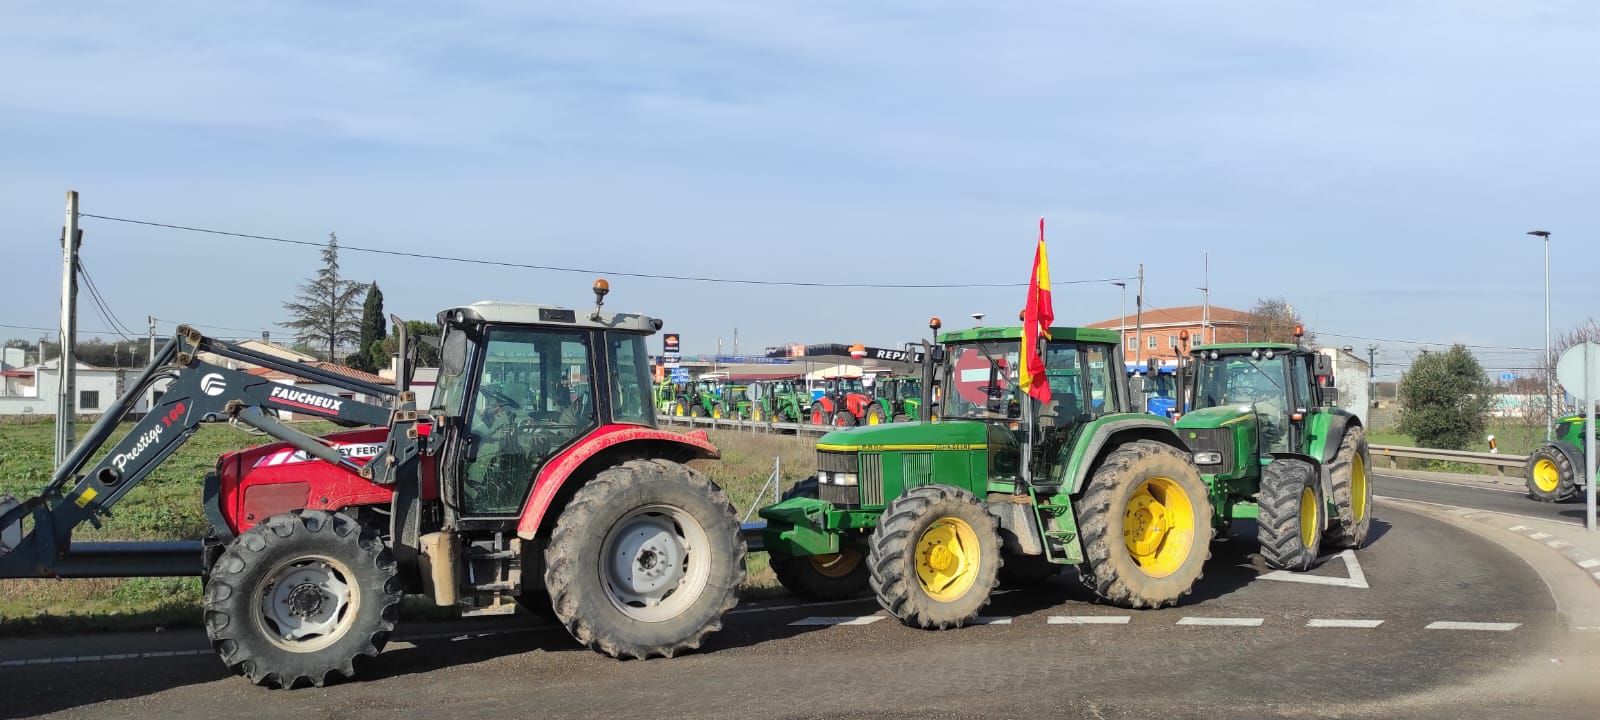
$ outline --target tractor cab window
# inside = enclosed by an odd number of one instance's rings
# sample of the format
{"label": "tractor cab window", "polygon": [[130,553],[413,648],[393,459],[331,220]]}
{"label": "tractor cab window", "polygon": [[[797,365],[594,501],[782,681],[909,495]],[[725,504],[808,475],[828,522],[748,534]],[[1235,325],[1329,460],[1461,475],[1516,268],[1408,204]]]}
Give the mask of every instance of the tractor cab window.
{"label": "tractor cab window", "polygon": [[468,373],[475,344],[470,342],[466,329],[453,327],[446,332],[441,344],[439,373],[429,412],[436,417],[459,416],[464,410]]}
{"label": "tractor cab window", "polygon": [[1051,391],[1051,400],[1040,409],[1040,417],[1049,425],[1064,426],[1089,412],[1091,398],[1085,396],[1083,366],[1083,351],[1080,346],[1063,343],[1048,343],[1044,358]]}
{"label": "tractor cab window", "polygon": [[1118,403],[1114,388],[1118,385],[1113,380],[1113,368],[1110,361],[1110,348],[1105,346],[1089,345],[1084,348],[1089,383],[1090,403],[1090,413],[1096,417],[1118,412]]}
{"label": "tractor cab window", "polygon": [[958,345],[950,348],[947,388],[940,414],[947,418],[990,419],[1006,420],[1020,417],[1020,410],[1014,389],[1016,383],[1019,358],[1019,343],[999,341]]}
{"label": "tractor cab window", "polygon": [[1246,355],[1235,355],[1203,360],[1197,369],[1195,409],[1233,405],[1250,407],[1257,413],[1263,446],[1271,451],[1288,451],[1288,417],[1285,355],[1278,354],[1270,358],[1256,358]]}
{"label": "tractor cab window", "polygon": [[654,426],[653,409],[648,397],[649,377],[649,362],[644,338],[638,335],[610,334],[607,341],[610,363],[613,373],[611,393],[612,418],[614,422]]}
{"label": "tractor cab window", "polygon": [[596,426],[593,397],[590,388],[590,353],[587,333],[513,328],[495,328],[490,331],[478,380],[478,390],[470,418],[471,449],[467,454],[462,481],[466,515],[479,517],[512,515],[520,510],[536,473],[548,459]]}

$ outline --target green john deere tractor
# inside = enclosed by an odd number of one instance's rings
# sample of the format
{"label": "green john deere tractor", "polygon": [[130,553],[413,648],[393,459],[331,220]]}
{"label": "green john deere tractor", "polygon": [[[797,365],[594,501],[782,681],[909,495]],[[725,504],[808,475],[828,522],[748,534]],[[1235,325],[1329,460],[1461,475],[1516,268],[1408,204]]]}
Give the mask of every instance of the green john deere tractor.
{"label": "green john deere tractor", "polygon": [[872,404],[868,406],[864,422],[867,425],[876,425],[888,422],[908,422],[918,418],[922,401],[922,380],[915,376],[889,376],[878,379],[875,384]]}
{"label": "green john deere tractor", "polygon": [[664,416],[683,417],[688,414],[688,402],[684,392],[684,387],[668,379],[658,383],[655,390],[655,403],[658,414]]}
{"label": "green john deere tractor", "polygon": [[750,393],[751,401],[748,419],[758,422],[801,423],[805,417],[810,399],[803,391],[798,381],[785,379],[783,380],[766,380],[752,383]]}
{"label": "green john deere tractor", "polygon": [[1555,427],[1554,440],[1542,446],[1529,455],[1525,471],[1526,484],[1530,498],[1544,502],[1566,502],[1578,498],[1586,486],[1586,445],[1588,435],[1594,433],[1593,429],[1586,430],[1585,416],[1575,415],[1560,419]]}
{"label": "green john deere tractor", "polygon": [[1370,456],[1364,430],[1358,417],[1337,407],[1338,390],[1332,386],[1331,359],[1297,344],[1246,343],[1196,346],[1182,370],[1189,408],[1176,422],[1177,429],[1210,488],[1209,502],[1217,514],[1213,521],[1222,529],[1242,518],[1255,518],[1262,557],[1270,567],[1304,571],[1315,564],[1325,540],[1337,548],[1358,548],[1366,542],[1371,523],[1372,489],[1368,474]]}
{"label": "green john deere tractor", "polygon": [[871,589],[881,606],[907,626],[944,629],[973,621],[999,582],[1031,583],[1072,564],[1091,590],[1114,605],[1137,608],[1168,606],[1190,592],[1208,555],[1213,515],[1206,485],[1170,421],[1138,412],[1126,391],[1116,331],[1059,327],[1042,349],[1052,400],[1043,404],[1017,389],[1021,328],[985,327],[942,334],[939,346],[925,346],[922,382],[937,402],[938,423],[929,422],[936,403],[921,404],[918,421],[829,432],[817,444],[817,476],[797,484],[783,501],[760,510],[767,523],[763,539],[780,582],[796,594],[819,599],[851,597]]}
{"label": "green john deere tractor", "polygon": [[701,379],[687,386],[684,391],[688,415],[692,417],[703,417],[722,418],[727,416],[728,411],[721,393],[719,383],[712,379]]}

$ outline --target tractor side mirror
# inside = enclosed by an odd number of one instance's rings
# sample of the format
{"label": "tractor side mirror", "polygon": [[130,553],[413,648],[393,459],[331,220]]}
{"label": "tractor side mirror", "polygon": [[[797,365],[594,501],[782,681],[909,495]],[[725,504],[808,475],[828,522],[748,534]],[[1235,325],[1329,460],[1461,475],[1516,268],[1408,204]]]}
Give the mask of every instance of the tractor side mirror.
{"label": "tractor side mirror", "polygon": [[1319,377],[1328,378],[1328,384],[1332,386],[1332,377],[1334,373],[1331,358],[1327,355],[1319,353],[1315,356],[1315,374]]}

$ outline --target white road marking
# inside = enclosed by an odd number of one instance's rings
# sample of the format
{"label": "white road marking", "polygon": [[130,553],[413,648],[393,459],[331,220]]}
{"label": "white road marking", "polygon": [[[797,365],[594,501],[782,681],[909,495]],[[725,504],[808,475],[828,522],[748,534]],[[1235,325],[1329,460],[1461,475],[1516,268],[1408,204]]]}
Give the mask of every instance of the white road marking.
{"label": "white road marking", "polygon": [[1306,627],[1317,628],[1348,628],[1369,629],[1378,627],[1385,621],[1381,620],[1359,619],[1312,619],[1307,622]]}
{"label": "white road marking", "polygon": [[1014,619],[1010,617],[980,617],[973,619],[972,624],[977,625],[1011,625]]}
{"label": "white road marking", "polygon": [[1519,525],[1508,528],[1510,531],[1517,532],[1524,532],[1529,530],[1530,528],[1523,526]]}
{"label": "white road marking", "polygon": [[1598,581],[1600,581],[1600,572],[1596,572],[1592,573],[1593,577]]}
{"label": "white road marking", "polygon": [[1130,623],[1132,616],[1068,616],[1056,615],[1048,617],[1048,624],[1055,625],[1126,625]]}
{"label": "white road marking", "polygon": [[1553,540],[1545,543],[1548,546],[1555,549],[1562,549],[1572,545],[1568,542],[1560,540]]}
{"label": "white road marking", "polygon": [[1587,570],[1591,568],[1600,567],[1600,560],[1590,558],[1577,562],[1579,567]]}
{"label": "white road marking", "polygon": [[1497,631],[1501,632],[1513,630],[1521,625],[1521,623],[1466,622],[1450,621],[1437,621],[1425,626],[1426,630],[1453,630],[1476,631]]}
{"label": "white road marking", "polygon": [[1548,533],[1538,532],[1529,535],[1528,538],[1536,540],[1543,540],[1552,536]]}
{"label": "white road marking", "polygon": [[1198,617],[1184,617],[1178,621],[1176,625],[1207,626],[1248,627],[1258,627],[1265,621],[1261,618],[1220,618]]}
{"label": "white road marking", "polygon": [[873,615],[869,616],[834,616],[812,617],[806,618],[789,623],[790,626],[851,626],[868,625],[886,618],[882,615]]}
{"label": "white road marking", "polygon": [[1343,578],[1319,576],[1280,570],[1260,575],[1259,579],[1365,589],[1370,589],[1366,578],[1353,550],[1346,550],[1336,555],[1323,558],[1322,562],[1335,558],[1342,559],[1346,565],[1348,577]]}

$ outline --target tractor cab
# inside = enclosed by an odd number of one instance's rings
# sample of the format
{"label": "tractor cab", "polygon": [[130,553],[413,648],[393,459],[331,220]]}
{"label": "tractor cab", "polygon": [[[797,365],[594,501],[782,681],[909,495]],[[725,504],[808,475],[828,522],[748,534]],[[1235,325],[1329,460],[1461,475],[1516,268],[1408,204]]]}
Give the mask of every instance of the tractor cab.
{"label": "tractor cab", "polygon": [[481,302],[445,310],[439,316],[442,327],[440,370],[430,413],[444,436],[461,440],[446,446],[460,449],[443,459],[441,491],[448,507],[459,508],[462,519],[501,519],[519,516],[541,467],[603,424],[656,426],[645,338],[656,331],[659,322],[645,316],[618,314],[601,322],[567,309],[499,302]]}
{"label": "tractor cab", "polygon": [[[1052,328],[1052,338],[1044,343],[1043,358],[1052,398],[1043,404],[1021,390],[1019,383],[1021,363],[1021,328],[983,328],[947,333],[940,338],[944,348],[944,362],[939,371],[937,413],[943,422],[976,421],[985,424],[994,474],[1028,478],[1034,484],[1060,484],[1064,479],[1065,465],[1054,461],[1063,448],[1071,447],[1083,426],[1107,414],[1125,412],[1120,374],[1115,371],[1117,334],[1109,331],[1064,327]],[[1023,469],[1023,454],[1029,455],[1031,468]]]}
{"label": "tractor cab", "polygon": [[1250,425],[1252,445],[1264,452],[1305,452],[1308,430],[1306,421],[1314,409],[1321,407],[1325,396],[1331,397],[1331,388],[1319,387],[1313,379],[1330,376],[1329,372],[1318,372],[1322,355],[1292,344],[1276,343],[1200,345],[1192,353],[1188,374],[1192,380],[1186,426],[1206,421],[1233,421]]}

